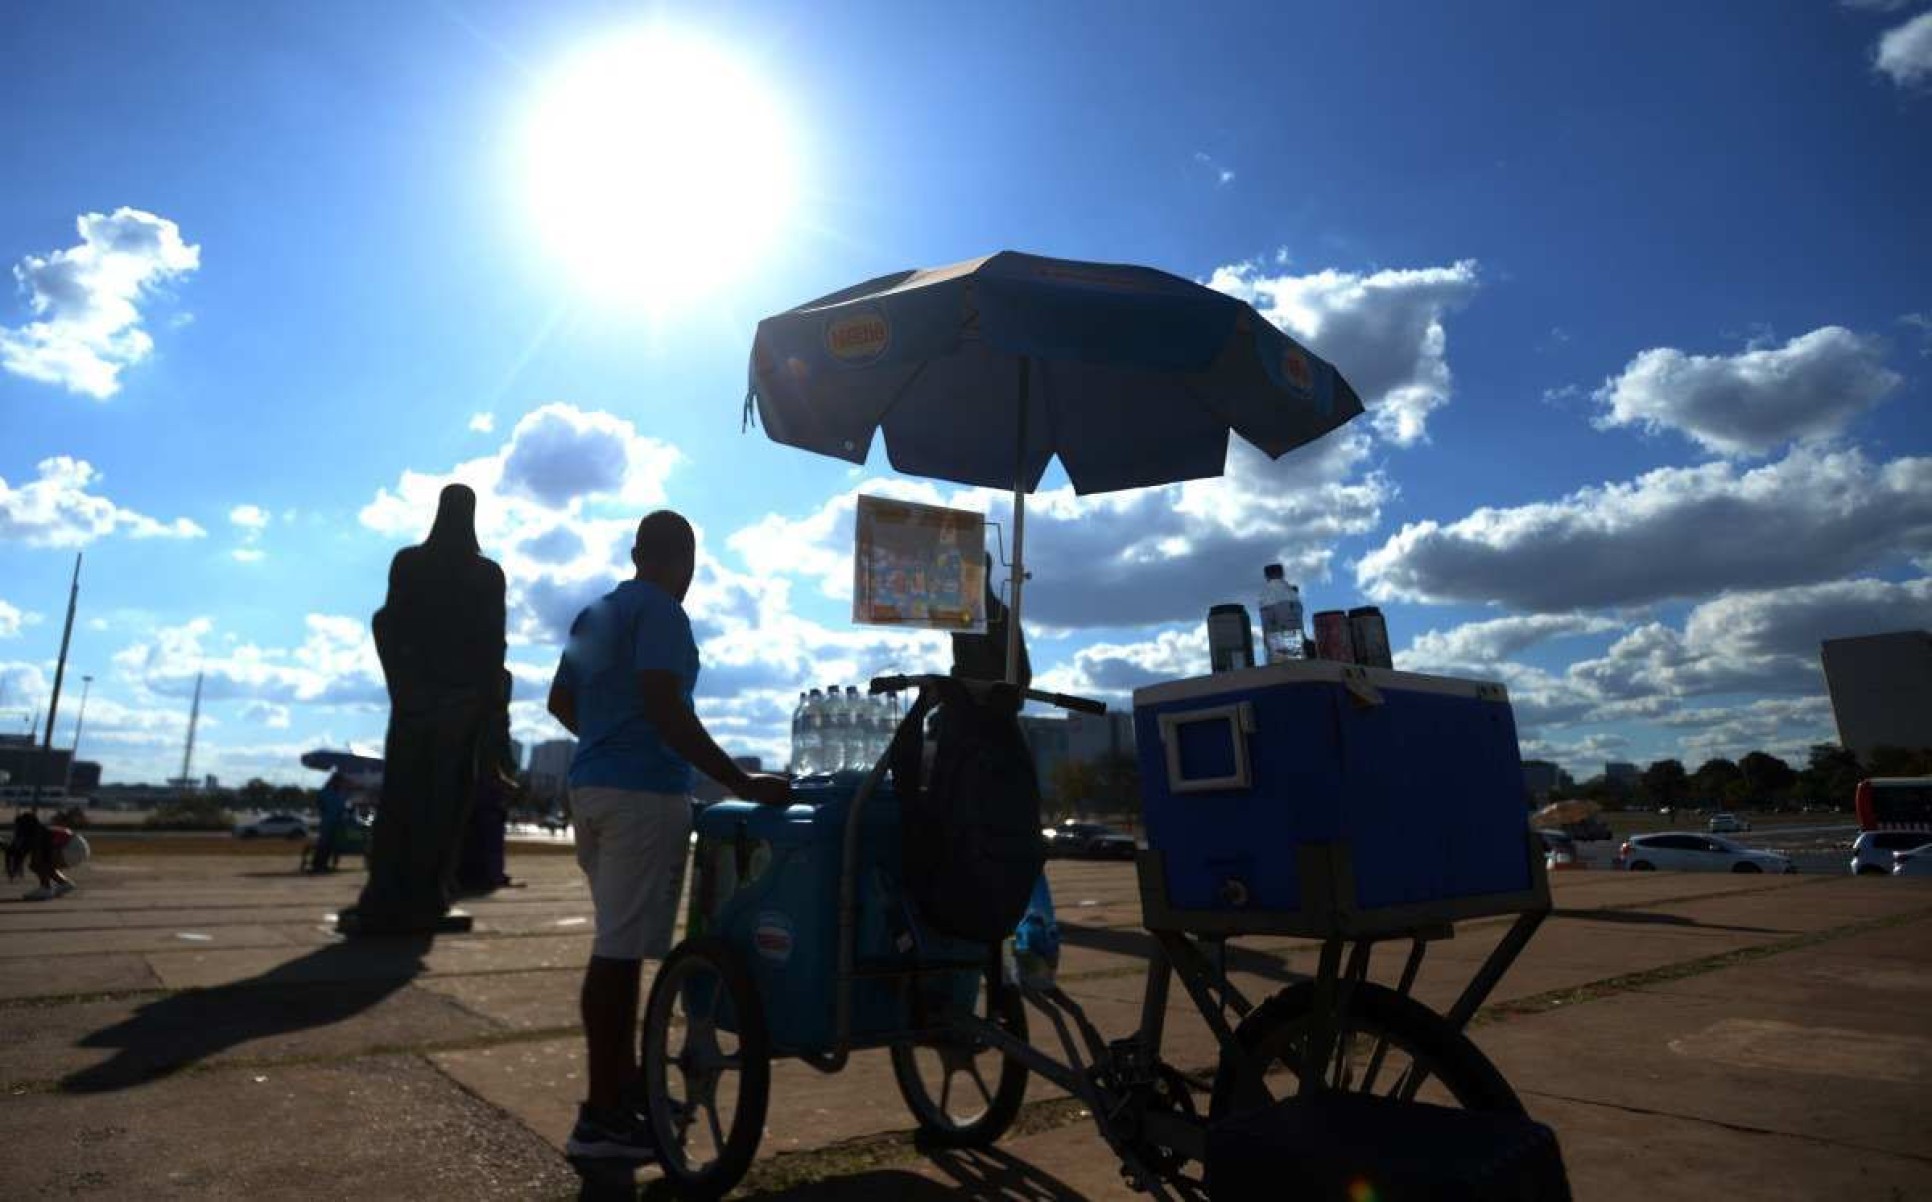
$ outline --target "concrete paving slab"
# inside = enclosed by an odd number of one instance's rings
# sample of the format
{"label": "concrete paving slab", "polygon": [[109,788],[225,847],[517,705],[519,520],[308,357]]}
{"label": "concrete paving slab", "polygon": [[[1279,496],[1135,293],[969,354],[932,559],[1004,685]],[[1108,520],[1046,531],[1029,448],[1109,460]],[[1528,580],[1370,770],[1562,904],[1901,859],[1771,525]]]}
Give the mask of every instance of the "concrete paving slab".
{"label": "concrete paving slab", "polygon": [[101,928],[53,932],[9,932],[0,944],[0,964],[19,959],[45,960],[56,957],[82,956],[105,952],[139,952],[176,949],[186,945],[219,947],[286,949],[299,943],[284,930],[261,925],[227,925],[176,923],[163,926],[142,928]]}
{"label": "concrete paving slab", "polygon": [[313,985],[282,991],[230,987],[139,999],[120,999],[40,1008],[16,1014],[0,1026],[0,1091],[54,1085],[76,1092],[111,1092],[182,1069],[237,1060],[341,1059],[384,1051],[501,1033],[503,1027],[448,998],[398,981]]}
{"label": "concrete paving slab", "polygon": [[[588,959],[590,940],[589,934],[564,933],[540,938],[483,938],[459,936],[439,938],[427,954],[424,972],[431,975],[521,971],[581,967]],[[202,988],[225,984],[265,974],[287,961],[287,955],[270,948],[152,953],[146,959],[167,988]],[[333,937],[314,952],[307,953],[288,970],[302,979],[347,979],[364,971],[357,960],[319,956],[319,952],[343,943]]]}
{"label": "concrete paving slab", "polygon": [[[582,967],[533,971],[419,978],[414,988],[446,997],[470,1013],[481,1016],[504,1029],[514,1031],[555,1030],[579,1026],[579,992],[583,977]],[[648,976],[643,989],[649,990]]]}
{"label": "concrete paving slab", "polygon": [[0,971],[0,1000],[12,1001],[36,998],[147,990],[161,987],[161,980],[142,956],[129,953],[77,956],[54,964],[32,962],[11,966],[8,971]]}
{"label": "concrete paving slab", "polygon": [[107,1109],[96,1096],[35,1092],[8,1098],[7,1129],[10,1147],[35,1153],[9,1156],[7,1191],[18,1198],[90,1194],[150,1198],[271,1198],[320,1196],[386,1198],[508,1197],[557,1199],[575,1193],[576,1178],[552,1149],[416,1057],[378,1057],[335,1065],[242,1069],[179,1075],[132,1088]]}

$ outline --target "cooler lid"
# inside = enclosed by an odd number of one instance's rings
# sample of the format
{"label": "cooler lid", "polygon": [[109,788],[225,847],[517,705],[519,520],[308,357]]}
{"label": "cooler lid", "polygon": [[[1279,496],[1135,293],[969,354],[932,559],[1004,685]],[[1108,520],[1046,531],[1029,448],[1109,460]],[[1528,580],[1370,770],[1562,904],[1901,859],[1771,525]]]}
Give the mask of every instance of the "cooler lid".
{"label": "cooler lid", "polygon": [[1431,693],[1509,704],[1506,687],[1501,683],[1408,672],[1317,659],[1279,663],[1171,681],[1135,689],[1132,701],[1136,709],[1172,702],[1208,698],[1296,684],[1369,685],[1376,689]]}

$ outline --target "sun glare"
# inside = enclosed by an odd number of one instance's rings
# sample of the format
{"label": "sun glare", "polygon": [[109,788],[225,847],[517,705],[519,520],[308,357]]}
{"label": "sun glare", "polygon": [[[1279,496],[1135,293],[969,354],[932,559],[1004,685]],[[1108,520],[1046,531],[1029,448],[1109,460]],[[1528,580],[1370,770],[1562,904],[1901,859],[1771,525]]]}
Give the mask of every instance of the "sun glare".
{"label": "sun glare", "polygon": [[601,43],[565,65],[553,78],[527,124],[520,163],[531,217],[544,250],[601,304],[659,310],[712,293],[741,276],[770,250],[793,204],[795,163],[791,132],[782,108],[757,76],[718,48],[688,35],[653,29]]}

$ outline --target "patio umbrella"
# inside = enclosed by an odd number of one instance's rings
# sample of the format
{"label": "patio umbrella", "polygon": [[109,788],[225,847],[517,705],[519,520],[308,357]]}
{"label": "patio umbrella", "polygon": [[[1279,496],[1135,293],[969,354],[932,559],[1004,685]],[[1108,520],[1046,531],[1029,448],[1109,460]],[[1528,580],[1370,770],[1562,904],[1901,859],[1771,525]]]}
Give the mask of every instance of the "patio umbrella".
{"label": "patio umbrella", "polygon": [[1558,826],[1585,820],[1600,812],[1601,807],[1597,802],[1581,799],[1573,799],[1552,803],[1536,811],[1532,819],[1532,826]]}
{"label": "patio umbrella", "polygon": [[1273,459],[1329,432],[1363,411],[1360,400],[1338,371],[1234,297],[1152,268],[1058,260],[1008,251],[940,268],[906,271],[862,283],[760,321],[752,349],[745,421],[754,412],[776,442],[863,464],[881,430],[892,467],[904,474],[1013,491],[1013,575],[1007,676],[1016,675],[1024,580],[1024,502],[1056,455],[1077,493],[1088,494],[1217,476],[1223,473],[1230,430]]}

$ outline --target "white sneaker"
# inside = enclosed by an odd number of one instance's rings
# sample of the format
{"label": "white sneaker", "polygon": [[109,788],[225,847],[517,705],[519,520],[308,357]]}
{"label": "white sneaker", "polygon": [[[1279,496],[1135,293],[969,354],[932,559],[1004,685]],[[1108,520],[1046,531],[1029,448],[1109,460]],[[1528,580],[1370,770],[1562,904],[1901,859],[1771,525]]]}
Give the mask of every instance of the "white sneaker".
{"label": "white sneaker", "polygon": [[53,889],[43,886],[30,891],[23,895],[23,900],[32,901],[48,900],[53,899],[56,895]]}
{"label": "white sneaker", "polygon": [[54,883],[55,897],[64,896],[74,891],[76,887],[72,882],[62,881]]}

